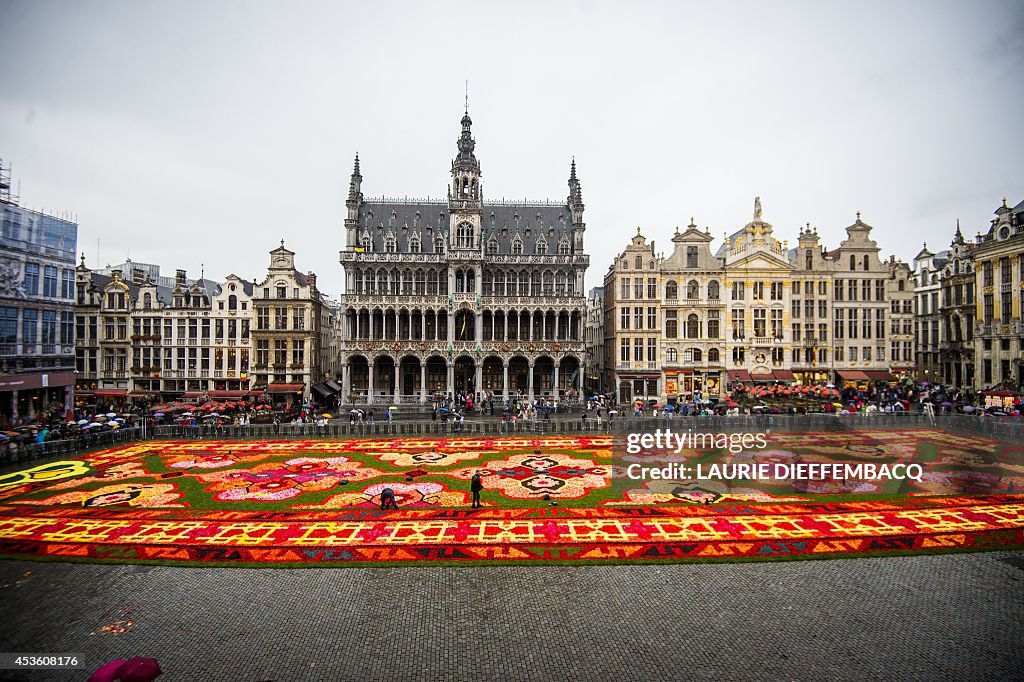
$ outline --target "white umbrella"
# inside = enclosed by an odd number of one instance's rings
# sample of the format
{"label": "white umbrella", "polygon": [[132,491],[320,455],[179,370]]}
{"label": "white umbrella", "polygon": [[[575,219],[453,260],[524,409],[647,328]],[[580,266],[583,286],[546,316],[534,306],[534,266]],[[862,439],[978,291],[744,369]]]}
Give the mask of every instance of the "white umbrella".
{"label": "white umbrella", "polygon": [[105,425],[99,422],[94,422],[87,425],[90,427],[101,427]]}
{"label": "white umbrella", "polygon": [[179,415],[182,417],[189,417],[193,416],[193,413],[191,412],[186,412]]}
{"label": "white umbrella", "polygon": [[84,425],[89,423],[89,420],[85,419],[81,419],[77,421],[78,426],[79,425]]}
{"label": "white umbrella", "polygon": [[110,418],[116,417],[118,415],[115,413],[111,412],[106,414],[107,417]]}

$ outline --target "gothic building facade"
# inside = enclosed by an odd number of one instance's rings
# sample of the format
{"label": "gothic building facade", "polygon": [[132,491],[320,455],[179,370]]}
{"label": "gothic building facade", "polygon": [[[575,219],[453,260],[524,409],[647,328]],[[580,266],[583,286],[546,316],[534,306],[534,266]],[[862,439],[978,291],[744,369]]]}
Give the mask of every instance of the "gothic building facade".
{"label": "gothic building facade", "polygon": [[346,278],[340,308],[341,320],[340,365],[344,397],[350,402],[424,403],[434,394],[475,393],[500,397],[520,392],[527,396],[564,399],[581,393],[583,378],[585,300],[584,277],[590,258],[583,252],[584,206],[574,161],[571,168],[566,202],[488,200],[484,196],[468,111],[462,119],[447,200],[364,199],[358,155],[351,178],[345,223],[346,243],[339,256]]}

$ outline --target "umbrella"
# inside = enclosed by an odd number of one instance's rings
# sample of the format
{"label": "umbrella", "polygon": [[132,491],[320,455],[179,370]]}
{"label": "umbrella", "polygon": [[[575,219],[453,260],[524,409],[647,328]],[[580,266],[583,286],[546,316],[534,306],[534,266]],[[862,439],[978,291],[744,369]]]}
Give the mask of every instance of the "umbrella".
{"label": "umbrella", "polygon": [[103,425],[105,424],[98,422],[93,422],[89,424],[88,423],[88,427],[92,428],[105,426]]}
{"label": "umbrella", "polygon": [[82,425],[88,424],[89,422],[89,420],[85,419],[81,419],[77,421],[77,424]]}
{"label": "umbrella", "polygon": [[953,404],[952,403],[947,401],[948,402],[943,402],[941,403],[941,407],[945,408],[949,408],[953,406]]}
{"label": "umbrella", "polygon": [[185,417],[189,417],[193,416],[193,413],[191,412],[185,412],[180,415],[180,416]]}
{"label": "umbrella", "polygon": [[129,660],[117,669],[117,679],[121,682],[151,682],[163,673],[156,659],[140,657],[136,657]]}
{"label": "umbrella", "polygon": [[118,415],[115,413],[111,412],[106,414],[107,417],[110,418],[116,417]]}
{"label": "umbrella", "polygon": [[618,414],[618,411],[616,410],[611,410],[607,413],[611,415]]}
{"label": "umbrella", "polygon": [[164,416],[165,413],[163,412],[156,412],[151,416],[156,417],[160,417]]}
{"label": "umbrella", "polygon": [[974,412],[976,408],[972,405],[968,405],[963,407],[963,411],[966,413],[972,413]]}
{"label": "umbrella", "polygon": [[388,410],[389,409],[393,411],[395,411],[398,409],[397,407],[392,405],[393,406],[389,406]]}
{"label": "umbrella", "polygon": [[672,412],[676,409],[673,405],[669,404],[664,407],[664,410],[668,412]]}
{"label": "umbrella", "polygon": [[323,413],[321,416],[324,418],[330,419],[334,417],[329,413]]}

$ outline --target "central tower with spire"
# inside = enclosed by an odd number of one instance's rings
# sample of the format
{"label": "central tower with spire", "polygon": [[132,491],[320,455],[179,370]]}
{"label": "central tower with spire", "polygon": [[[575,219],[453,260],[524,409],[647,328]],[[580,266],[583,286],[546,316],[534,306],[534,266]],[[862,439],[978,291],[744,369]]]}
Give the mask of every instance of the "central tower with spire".
{"label": "central tower with spire", "polygon": [[452,162],[451,169],[452,182],[448,193],[449,213],[451,217],[452,232],[449,242],[450,250],[480,250],[480,234],[482,213],[481,196],[481,174],[480,165],[474,153],[475,145],[471,130],[472,120],[468,115],[468,104],[461,122],[462,129],[457,144],[458,153]]}

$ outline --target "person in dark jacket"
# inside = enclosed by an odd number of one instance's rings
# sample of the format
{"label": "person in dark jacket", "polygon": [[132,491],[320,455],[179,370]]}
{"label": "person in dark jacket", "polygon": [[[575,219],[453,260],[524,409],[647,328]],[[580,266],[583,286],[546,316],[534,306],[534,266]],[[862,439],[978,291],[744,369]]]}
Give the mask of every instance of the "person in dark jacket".
{"label": "person in dark jacket", "polygon": [[478,471],[474,473],[471,479],[472,505],[473,508],[478,508],[482,507],[480,497],[480,493],[483,488],[480,472]]}
{"label": "person in dark jacket", "polygon": [[394,491],[390,488],[384,488],[381,493],[381,510],[393,509],[397,511],[398,507]]}

